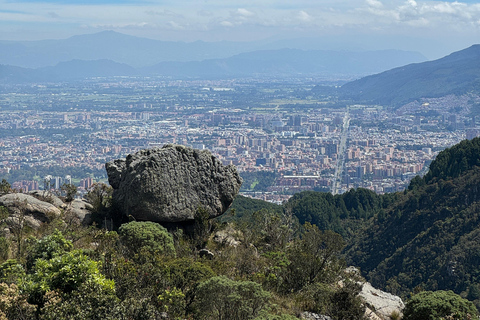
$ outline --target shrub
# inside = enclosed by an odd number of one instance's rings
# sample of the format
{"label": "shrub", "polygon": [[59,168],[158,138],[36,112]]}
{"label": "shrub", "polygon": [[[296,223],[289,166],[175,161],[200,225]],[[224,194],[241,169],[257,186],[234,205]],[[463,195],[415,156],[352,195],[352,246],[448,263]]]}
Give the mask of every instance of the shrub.
{"label": "shrub", "polygon": [[160,254],[174,256],[175,252],[173,238],[163,226],[153,222],[131,222],[123,225],[119,229],[120,239],[122,243],[128,250],[131,256],[138,252],[145,252],[149,254]]}
{"label": "shrub", "polygon": [[463,298],[451,291],[423,291],[413,296],[407,303],[404,312],[404,320],[438,320],[450,317],[454,319],[469,319],[478,318],[478,312],[473,303]]}
{"label": "shrub", "polygon": [[241,320],[254,319],[264,309],[265,309],[270,298],[270,294],[262,289],[260,284],[249,281],[234,281],[224,276],[216,276],[200,284],[198,288],[197,305],[200,319],[218,319]]}

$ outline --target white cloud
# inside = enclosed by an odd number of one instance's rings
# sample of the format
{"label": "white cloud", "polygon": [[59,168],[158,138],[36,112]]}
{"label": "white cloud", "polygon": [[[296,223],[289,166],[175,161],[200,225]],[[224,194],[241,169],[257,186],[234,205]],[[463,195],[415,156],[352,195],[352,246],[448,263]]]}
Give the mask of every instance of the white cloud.
{"label": "white cloud", "polygon": [[381,8],[383,7],[383,3],[381,1],[377,0],[366,0],[367,4],[372,7],[377,8]]}
{"label": "white cloud", "polygon": [[220,22],[221,27],[222,26],[227,27],[233,27],[234,25],[232,22],[228,21],[224,21],[226,20]]}
{"label": "white cloud", "polygon": [[251,17],[255,15],[256,14],[248,10],[243,8],[239,8],[237,11],[238,14],[245,17]]}
{"label": "white cloud", "polygon": [[312,16],[310,15],[305,11],[301,10],[298,14],[298,18],[302,21],[304,22],[308,22],[312,20]]}

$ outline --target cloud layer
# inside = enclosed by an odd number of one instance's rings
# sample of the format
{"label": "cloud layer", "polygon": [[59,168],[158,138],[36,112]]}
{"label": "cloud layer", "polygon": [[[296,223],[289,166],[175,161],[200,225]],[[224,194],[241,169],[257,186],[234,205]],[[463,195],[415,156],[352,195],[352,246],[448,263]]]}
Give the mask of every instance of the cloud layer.
{"label": "cloud layer", "polygon": [[480,33],[480,4],[474,2],[397,0],[298,0],[294,2],[290,0],[236,0],[232,1],[216,0],[187,0],[173,1],[148,0],[140,1],[126,0],[76,1],[58,0],[32,1],[24,0],[23,2],[0,0],[0,22],[3,32],[2,39],[26,39],[30,40],[67,37],[74,34],[93,32],[109,29],[134,35],[166,40],[181,40],[185,41],[204,40],[210,41],[223,40],[257,40],[269,37],[289,37],[357,34],[398,35],[406,36],[410,35],[441,38],[442,36],[477,37]]}

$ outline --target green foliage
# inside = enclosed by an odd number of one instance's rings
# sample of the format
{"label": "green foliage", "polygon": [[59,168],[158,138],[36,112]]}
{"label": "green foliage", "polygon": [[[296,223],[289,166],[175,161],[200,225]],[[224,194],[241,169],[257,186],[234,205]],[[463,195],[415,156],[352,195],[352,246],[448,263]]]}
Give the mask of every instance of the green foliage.
{"label": "green foliage", "polygon": [[32,267],[35,263],[37,259],[49,260],[55,257],[63,254],[72,250],[73,249],[73,245],[71,241],[67,240],[59,230],[55,229],[53,233],[42,238],[38,240],[31,238],[31,245],[28,251],[27,256],[27,266],[28,268]]}
{"label": "green foliage", "polygon": [[166,313],[169,319],[183,319],[185,312],[186,303],[185,302],[185,296],[182,291],[174,287],[174,288],[170,290],[168,289],[164,290],[164,292],[159,295],[158,298],[161,310]]}
{"label": "green foliage", "polygon": [[4,261],[8,259],[9,258],[10,246],[10,241],[8,241],[5,237],[1,236],[0,237],[0,261]]}
{"label": "green foliage", "polygon": [[292,239],[295,227],[293,218],[283,213],[277,213],[263,209],[253,213],[248,219],[237,222],[237,227],[241,230],[244,237],[243,241],[247,243],[252,243],[257,247],[266,248],[269,250],[275,250],[283,247]]}
{"label": "green foliage", "polygon": [[283,214],[283,206],[275,204],[269,202],[242,196],[238,194],[230,207],[225,214],[217,218],[223,221],[229,221],[248,220],[252,214],[263,209],[280,214]]}
{"label": "green foliage", "polygon": [[480,138],[478,137],[471,140],[463,140],[458,144],[450,148],[448,148],[439,153],[434,161],[430,164],[429,171],[425,176],[424,180],[428,183],[442,179],[445,180],[459,177],[460,175],[476,166],[480,166]]}
{"label": "green foliage", "polygon": [[122,225],[119,229],[119,233],[121,242],[128,250],[130,256],[133,256],[137,253],[152,254],[150,255],[160,254],[168,256],[175,256],[175,250],[172,236],[168,233],[167,229],[156,223],[152,222],[138,222],[134,221]]}
{"label": "green foliage", "polygon": [[233,281],[224,276],[218,276],[210,279],[200,284],[198,288],[198,297],[196,301],[198,310],[198,319],[241,320],[254,319],[260,312],[268,306],[268,302],[270,298],[270,294],[262,289],[260,285],[254,282],[248,281]]}
{"label": "green foliage", "polygon": [[374,192],[366,189],[352,189],[341,195],[334,196],[330,193],[326,193],[310,191],[298,193],[291,197],[285,206],[287,210],[297,217],[301,224],[308,222],[316,225],[322,230],[331,230],[336,232],[347,238],[351,236],[356,230],[360,229],[366,220],[372,217],[391,202],[391,196],[383,196],[375,194]]}
{"label": "green foliage", "polygon": [[193,229],[193,239],[194,245],[197,249],[201,249],[205,247],[212,229],[212,225],[209,219],[210,215],[208,211],[202,207],[198,207],[195,213]]}
{"label": "green foliage", "polygon": [[0,282],[6,283],[8,284],[15,283],[19,283],[21,279],[24,279],[26,274],[25,275],[25,270],[21,264],[19,264],[17,260],[11,259],[10,259],[0,265]]}
{"label": "green foliage", "polygon": [[472,303],[451,291],[424,291],[415,295],[408,301],[404,310],[404,320],[429,320],[452,319],[473,319],[478,318],[478,311]]}
{"label": "green foliage", "polygon": [[368,280],[375,286],[382,288],[387,287],[397,294],[406,294],[418,286],[431,290],[452,290],[459,294],[467,291],[470,284],[478,282],[480,275],[478,268],[480,261],[480,234],[477,229],[480,222],[480,190],[477,185],[480,178],[480,168],[473,168],[466,174],[448,181],[438,180],[415,188],[403,195],[386,210],[385,218],[370,221],[364,230],[351,240],[347,250],[348,263],[357,266],[368,276]]}
{"label": "green foliage", "polygon": [[168,287],[180,288],[185,295],[186,308],[190,308],[198,292],[198,285],[202,282],[207,280],[215,276],[214,271],[208,266],[200,262],[187,258],[182,258],[171,261],[165,264],[164,274],[164,278]]}
{"label": "green foliage", "polygon": [[5,179],[1,179],[3,180],[0,183],[0,194],[6,194],[10,192],[11,192],[11,186],[9,182]]}
{"label": "green foliage", "polygon": [[296,292],[316,282],[327,283],[331,283],[337,280],[340,272],[344,266],[342,262],[338,257],[345,244],[341,236],[331,231],[321,231],[317,226],[306,223],[304,227],[305,229],[301,240],[296,240],[287,252],[289,263],[284,279],[284,292]]}
{"label": "green foliage", "polygon": [[110,294],[114,294],[114,282],[105,278],[99,271],[99,262],[90,259],[79,250],[73,250],[62,255],[56,256],[49,260],[39,259],[36,260],[31,272],[23,285],[25,290],[30,296],[29,301],[42,306],[44,302],[44,295],[49,291],[58,290],[64,293],[69,293],[78,289],[85,283],[90,282],[96,285],[98,290]]}
{"label": "green foliage", "polygon": [[100,283],[93,281],[85,281],[76,290],[67,295],[52,291],[48,292],[45,297],[46,301],[44,306],[41,310],[40,320],[81,320],[85,319],[98,320],[113,320],[121,318],[123,310],[120,308],[118,299],[111,290],[106,290]]}
{"label": "green foliage", "polygon": [[107,184],[101,183],[94,183],[88,191],[88,193],[84,196],[86,201],[92,205],[92,209],[91,210],[94,215],[102,217],[108,215],[110,207],[112,206],[112,198],[113,188]]}
{"label": "green foliage", "polygon": [[362,302],[358,294],[361,290],[362,286],[356,282],[346,280],[340,288],[331,295],[330,300],[331,304],[328,313],[333,319],[352,320],[359,320],[366,319],[365,314],[365,307]]}
{"label": "green foliage", "polygon": [[75,185],[71,184],[64,183],[61,187],[60,190],[63,197],[64,195],[66,203],[67,202],[70,202],[74,200],[75,196],[77,193],[77,188]]}

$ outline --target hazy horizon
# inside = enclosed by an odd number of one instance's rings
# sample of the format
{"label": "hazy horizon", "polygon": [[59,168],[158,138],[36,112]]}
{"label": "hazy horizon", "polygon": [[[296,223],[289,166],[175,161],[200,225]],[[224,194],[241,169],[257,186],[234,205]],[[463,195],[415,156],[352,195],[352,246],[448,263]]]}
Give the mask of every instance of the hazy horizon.
{"label": "hazy horizon", "polygon": [[56,39],[64,39],[72,36],[110,30],[134,36],[158,40],[191,42],[200,40],[209,42],[224,41],[285,41],[286,46],[298,47],[298,39],[312,42],[312,47],[336,50],[375,50],[390,49],[418,51],[430,59],[435,59],[480,42],[480,4],[473,1],[355,0],[319,1],[303,0],[294,2],[288,1],[257,1],[253,3],[241,0],[227,2],[217,1],[196,1],[118,0],[84,1],[51,0],[37,1],[33,0],[15,1],[0,0],[0,18],[2,29],[0,40],[14,40],[18,41]]}

